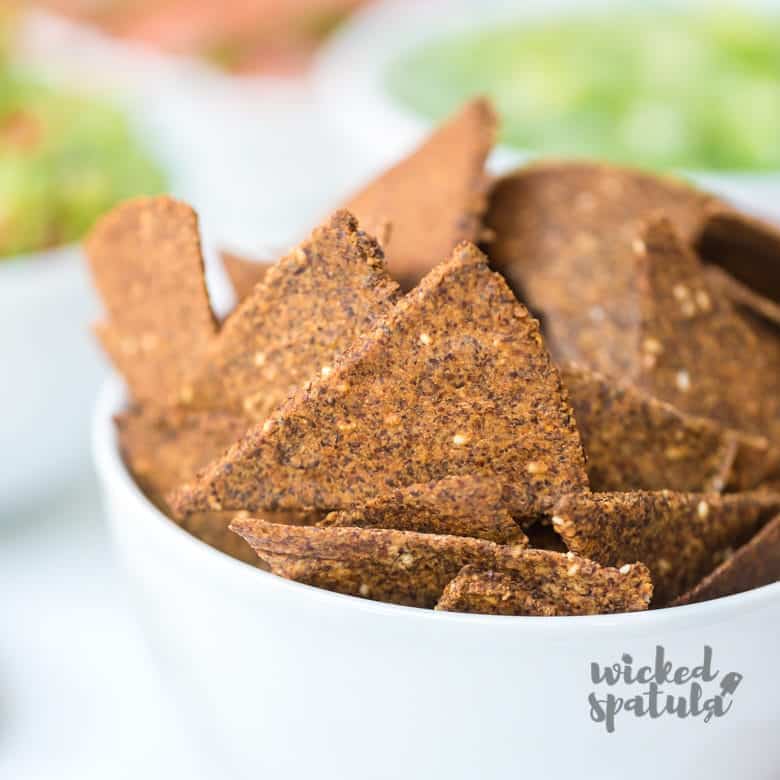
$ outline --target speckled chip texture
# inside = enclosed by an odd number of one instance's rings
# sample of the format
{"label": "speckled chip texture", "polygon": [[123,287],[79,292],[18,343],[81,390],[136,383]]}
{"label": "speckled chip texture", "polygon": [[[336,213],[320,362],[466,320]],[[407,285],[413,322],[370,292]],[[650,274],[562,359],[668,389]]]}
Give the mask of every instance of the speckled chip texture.
{"label": "speckled chip texture", "polygon": [[780,396],[770,391],[780,380],[773,372],[777,370],[753,328],[736,312],[729,300],[714,295],[709,287],[700,261],[682,242],[669,221],[663,218],[651,221],[641,234],[644,250],[638,260],[640,272],[640,347],[642,358],[636,384],[652,395],[667,401],[683,411],[714,419],[726,426],[759,435],[774,431],[780,423]]}
{"label": "speckled chip texture", "polygon": [[686,241],[698,233],[710,210],[719,202],[679,181],[603,164],[583,162],[549,162],[527,166],[497,182],[491,194],[485,226],[496,235],[489,248],[491,263],[506,276],[522,301],[543,318],[548,347],[558,362],[575,361],[610,375],[627,376],[634,374],[637,353],[636,334],[638,315],[635,258],[642,248],[637,232],[649,214],[662,208]]}
{"label": "speckled chip texture", "polygon": [[750,489],[763,480],[771,468],[773,458],[769,443],[764,437],[751,437],[726,429],[711,420],[686,414],[670,404],[647,395],[625,381],[615,380],[575,364],[568,364],[561,369],[563,382],[568,392],[587,457],[587,466],[591,489],[597,491],[659,490],[721,492],[727,487]]}
{"label": "speckled chip texture", "polygon": [[337,212],[323,225],[314,230],[311,237],[293,250],[268,271],[264,279],[226,320],[205,361],[204,369],[193,381],[190,402],[195,407],[228,409],[261,422],[296,388],[319,372],[328,373],[336,356],[389,310],[400,294],[397,284],[387,274],[381,248],[373,238],[361,230],[353,216],[344,210]]}
{"label": "speckled chip texture", "polygon": [[476,241],[480,236],[482,216],[486,207],[487,177],[485,171],[486,159],[495,141],[496,117],[491,105],[483,98],[468,103],[440,127],[412,154],[384,173],[351,198],[346,205],[369,230],[380,236],[380,225],[389,222],[392,226],[392,236],[388,249],[388,269],[408,290],[462,240]]}
{"label": "speckled chip texture", "polygon": [[507,506],[514,516],[530,516],[548,510],[560,495],[587,488],[584,457],[571,410],[564,397],[559,376],[544,347],[537,322],[518,303],[500,276],[488,270],[485,257],[471,244],[463,244],[395,307],[389,315],[327,372],[289,399],[275,415],[253,429],[223,457],[206,468],[193,483],[179,490],[171,501],[178,512],[218,509],[247,509],[308,506],[327,509],[350,508],[400,487],[461,475],[493,477],[507,487]]}
{"label": "speckled chip texture", "polygon": [[190,207],[169,197],[132,199],[112,210],[95,225],[86,242],[86,251],[93,279],[102,299],[106,317],[95,329],[103,348],[124,378],[134,400],[164,404],[178,400],[180,391],[199,365],[217,328],[205,285],[197,217]]}
{"label": "speckled chip texture", "polygon": [[249,259],[224,250],[219,253],[221,261],[234,293],[236,301],[240,303],[251,293],[256,285],[264,280],[269,269],[274,265],[270,262]]}
{"label": "speckled chip texture", "polygon": [[506,507],[505,489],[496,479],[468,476],[456,476],[425,484],[419,484],[395,490],[385,495],[369,501],[355,509],[330,513],[320,522],[321,526],[380,528],[386,528],[438,534],[476,537],[503,544],[527,542],[527,538]]}
{"label": "speckled chip texture", "polygon": [[759,491],[729,495],[657,492],[579,494],[563,498],[555,508],[553,526],[562,537],[570,551],[608,566],[619,566],[640,560],[650,569],[655,589],[654,606],[664,606],[698,582],[718,564],[726,552],[750,538],[764,520],[780,508],[780,496]]}
{"label": "speckled chip texture", "polygon": [[501,615],[552,616],[620,613],[646,610],[651,599],[653,588],[648,569],[640,563],[616,568],[604,567],[579,556],[548,551],[528,549],[512,557],[511,566],[500,570],[484,570],[473,564],[465,567],[445,588],[436,606],[436,610]]}
{"label": "speckled chip texture", "polygon": [[471,563],[488,568],[496,567],[497,555],[507,555],[506,550],[521,550],[522,546],[502,547],[488,541],[463,537],[383,529],[323,527],[299,527],[270,523],[258,518],[237,515],[230,527],[245,539],[269,565],[275,574],[307,584],[346,594],[404,605],[433,608],[446,585],[464,566]]}
{"label": "speckled chip texture", "polygon": [[780,514],[768,522],[755,536],[729,556],[713,571],[691,589],[676,600],[675,605],[695,603],[743,592],[780,581]]}

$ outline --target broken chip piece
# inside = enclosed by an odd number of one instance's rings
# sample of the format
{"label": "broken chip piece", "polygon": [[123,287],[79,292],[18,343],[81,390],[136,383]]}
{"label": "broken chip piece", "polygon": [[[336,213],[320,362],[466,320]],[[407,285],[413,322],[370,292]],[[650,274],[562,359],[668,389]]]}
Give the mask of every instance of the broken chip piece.
{"label": "broken chip piece", "polygon": [[625,565],[620,568],[603,567],[594,562],[570,553],[566,554],[544,550],[527,549],[511,555],[511,564],[499,570],[485,570],[476,565],[465,566],[445,588],[436,606],[436,610],[502,615],[558,616],[603,614],[646,610],[653,594],[653,587],[647,567],[640,563]]}
{"label": "broken chip piece", "polygon": [[713,295],[709,287],[700,260],[683,243],[667,219],[653,219],[639,234],[645,249],[637,259],[639,271],[639,341],[642,358],[634,381],[640,388],[686,412],[714,419],[726,426],[757,435],[765,435],[780,424],[780,396],[767,392],[767,382],[780,383],[767,350],[763,349],[756,333],[739,315],[729,301]]}
{"label": "broken chip piece", "polygon": [[576,494],[565,497],[555,507],[553,525],[571,551],[609,566],[620,566],[640,559],[650,569],[655,589],[655,606],[664,606],[687,590],[713,569],[725,549],[732,548],[748,539],[767,517],[780,508],[780,496],[758,491],[728,495],[658,492]]}
{"label": "broken chip piece", "polygon": [[473,245],[463,244],[397,305],[384,320],[320,377],[291,397],[275,415],[253,429],[223,457],[206,468],[194,482],[177,490],[171,501],[177,513],[214,509],[248,509],[308,506],[327,509],[350,508],[396,488],[461,475],[490,476],[507,486],[507,506],[514,516],[529,517],[548,510],[560,495],[587,488],[584,457],[571,410],[564,397],[560,377],[545,350],[537,323],[516,300],[499,275],[488,270],[485,257]]}
{"label": "broken chip piece", "polygon": [[463,476],[450,476],[438,481],[401,488],[366,502],[356,509],[333,512],[327,515],[319,525],[334,527],[386,528],[447,535],[477,537],[502,544],[527,543],[527,538],[506,507],[505,490],[497,480],[483,477]]}
{"label": "broken chip piece", "polygon": [[294,390],[318,372],[329,372],[335,357],[388,311],[400,294],[397,284],[387,274],[381,249],[376,241],[361,230],[353,216],[344,210],[337,212],[308,239],[279,261],[225,321],[204,362],[202,371],[193,381],[189,396],[192,407],[225,408],[261,421]]}
{"label": "broken chip piece", "polygon": [[230,528],[243,537],[270,566],[273,573],[301,582],[341,593],[411,606],[434,607],[447,583],[467,564],[472,563],[488,568],[495,567],[498,551],[507,549],[488,541],[464,537],[381,529],[341,527],[300,527],[270,523],[262,519],[242,515],[235,518]]}
{"label": "broken chip piece", "polygon": [[411,288],[462,240],[476,241],[480,238],[481,218],[486,206],[487,177],[485,173],[486,159],[495,141],[496,118],[490,103],[483,99],[476,99],[467,104],[433,133],[416,151],[377,178],[345,204],[368,230],[381,237],[381,226],[389,222],[392,226],[392,240],[387,248],[388,270],[407,289]]}
{"label": "broken chip piece", "polygon": [[674,605],[690,604],[743,592],[780,581],[780,514],[771,520],[748,541],[729,556],[714,570],[687,592],[674,601]]}
{"label": "broken chip piece", "polygon": [[236,302],[239,303],[245,299],[259,282],[263,281],[269,269],[274,265],[270,262],[248,259],[224,250],[220,254],[220,258],[233,290]]}
{"label": "broken chip piece", "polygon": [[485,225],[496,234],[490,245],[490,257],[494,267],[505,275],[521,300],[542,317],[549,349],[558,362],[576,361],[609,375],[632,376],[636,354],[637,296],[635,258],[645,250],[636,231],[648,215],[662,208],[686,241],[695,236],[712,208],[720,201],[676,180],[604,164],[583,162],[552,162],[529,165],[499,180],[492,191]]}
{"label": "broken chip piece", "polygon": [[190,207],[169,197],[135,198],[113,209],[96,224],[86,242],[86,251],[94,282],[101,296],[106,312],[106,320],[96,326],[95,330],[104,349],[124,378],[133,400],[164,404],[178,401],[181,389],[200,365],[217,328],[205,285],[197,217]]}
{"label": "broken chip piece", "polygon": [[744,490],[755,486],[765,478],[773,463],[768,440],[761,437],[751,437],[727,430],[711,420],[686,414],[670,404],[647,395],[625,381],[611,379],[577,364],[569,364],[561,369],[563,382],[568,392],[587,457],[587,466],[591,489],[597,491],[657,490],[720,492],[729,485]]}

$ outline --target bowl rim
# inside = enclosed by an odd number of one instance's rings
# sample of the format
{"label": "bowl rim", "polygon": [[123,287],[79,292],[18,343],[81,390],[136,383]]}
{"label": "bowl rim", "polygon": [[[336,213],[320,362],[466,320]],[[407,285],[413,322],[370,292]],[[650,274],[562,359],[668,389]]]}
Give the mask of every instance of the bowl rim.
{"label": "bowl rim", "polygon": [[509,628],[567,634],[574,630],[584,637],[588,631],[609,630],[641,634],[661,629],[690,626],[695,619],[704,622],[724,622],[736,613],[761,609],[773,604],[780,605],[780,582],[738,594],[700,603],[648,611],[607,615],[543,617],[535,616],[501,616],[446,612],[379,602],[334,592],[288,580],[233,558],[201,541],[178,526],[158,509],[141,491],[127,469],[120,455],[113,416],[124,408],[126,395],[123,383],[116,375],[111,375],[103,383],[95,404],[92,422],[92,452],[95,469],[105,498],[130,503],[134,523],[140,523],[165,546],[175,550],[172,555],[186,555],[195,560],[201,575],[227,582],[233,590],[254,591],[264,588],[293,597],[321,602],[323,606],[414,620],[436,620],[444,623]]}
{"label": "bowl rim", "polygon": [[[314,60],[312,74],[314,87],[322,106],[330,108],[345,132],[354,139],[359,135],[385,138],[396,134],[398,158],[421,141],[437,124],[394,97],[382,86],[388,66],[429,39],[428,34],[434,28],[436,39],[443,39],[460,32],[489,29],[499,23],[511,20],[517,22],[549,18],[566,11],[610,10],[609,0],[550,0],[543,4],[515,4],[502,0],[481,0],[479,18],[474,18],[472,0],[449,0],[443,16],[443,3],[436,0],[418,4],[409,0],[382,0],[360,10],[327,40]],[[780,170],[706,169],[674,167],[668,172],[707,184],[713,182],[728,181],[738,184],[765,185],[780,182]],[[552,157],[530,149],[502,143],[496,146],[489,160],[489,169],[500,174],[531,160]],[[685,0],[682,7],[707,6],[706,0]],[[647,8],[643,0],[630,0],[625,7]],[[680,9],[681,5],[662,0],[656,0],[655,4]],[[760,0],[750,0],[753,7],[759,10],[767,5]],[[355,128],[367,127],[363,133]],[[354,121],[359,111],[360,121]]]}

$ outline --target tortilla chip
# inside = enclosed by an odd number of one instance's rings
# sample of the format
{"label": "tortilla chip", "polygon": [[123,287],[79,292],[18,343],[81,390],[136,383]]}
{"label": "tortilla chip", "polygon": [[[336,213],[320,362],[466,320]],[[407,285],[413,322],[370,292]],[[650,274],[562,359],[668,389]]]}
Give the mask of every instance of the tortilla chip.
{"label": "tortilla chip", "polygon": [[485,257],[471,245],[462,245],[394,308],[388,317],[333,365],[332,370],[301,389],[268,421],[251,429],[243,440],[172,497],[177,513],[210,509],[310,507],[333,509],[351,508],[397,488],[459,475],[493,477],[507,488],[507,506],[515,517],[531,516],[548,510],[560,495],[587,487],[583,452],[570,407],[564,397],[559,376],[543,346],[537,323],[515,299],[501,278],[488,269]]}
{"label": "tortilla chip", "polygon": [[548,348],[557,362],[576,361],[609,375],[630,376],[635,370],[638,305],[635,262],[638,229],[648,214],[663,209],[685,240],[696,235],[716,200],[679,181],[604,164],[581,162],[552,162],[527,166],[498,181],[491,194],[485,225],[496,234],[489,251],[492,264],[505,275],[518,295],[543,320]]}
{"label": "tortilla chip", "polygon": [[713,207],[711,213],[695,238],[695,246],[700,255],[706,262],[718,265],[748,289],[776,305],[780,304],[780,229],[770,224],[730,209]]}
{"label": "tortilla chip", "polygon": [[390,309],[400,294],[397,284],[391,280],[385,269],[382,251],[377,242],[361,230],[353,216],[344,210],[334,214],[326,224],[314,230],[311,236],[270,269],[264,279],[227,319],[213,344],[203,370],[192,384],[191,404],[198,407],[225,408],[259,421],[264,420],[293,390],[320,371],[328,371],[337,355]]}
{"label": "tortilla chip", "polygon": [[512,566],[501,570],[484,570],[474,565],[465,566],[445,588],[436,606],[436,610],[500,615],[559,616],[605,614],[646,610],[652,596],[653,588],[647,567],[640,563],[618,569],[600,566],[592,561],[574,555],[529,549],[513,557]]}
{"label": "tortilla chip", "polygon": [[467,564],[471,563],[490,568],[495,566],[499,551],[508,549],[482,539],[383,529],[324,527],[297,527],[270,523],[258,518],[238,516],[230,527],[245,539],[270,566],[275,574],[307,584],[341,593],[410,606],[434,607],[447,583]]}
{"label": "tortilla chip", "polygon": [[772,364],[769,352],[763,349],[755,330],[739,316],[730,302],[713,294],[708,285],[700,262],[693,252],[685,247],[666,219],[652,220],[640,234],[643,248],[638,254],[641,323],[639,329],[642,358],[636,381],[637,386],[683,411],[716,420],[726,426],[757,435],[770,434],[780,426],[780,396],[773,391],[780,388],[780,376],[772,373],[780,368]]}
{"label": "tortilla chip", "polygon": [[409,290],[462,240],[475,241],[479,238],[488,182],[485,172],[486,159],[495,141],[497,120],[491,104],[486,99],[477,99],[468,103],[442,125],[412,154],[381,175],[349,200],[346,205],[369,230],[380,236],[379,226],[389,221],[392,225],[392,238],[387,254],[389,272]]}
{"label": "tortilla chip", "polygon": [[705,267],[704,271],[709,287],[728,298],[736,306],[747,310],[771,323],[776,326],[780,326],[780,304],[759,294],[717,266],[710,265]]}
{"label": "tortilla chip", "polygon": [[246,259],[223,249],[220,253],[221,262],[233,289],[236,301],[240,303],[251,293],[256,285],[265,279],[267,273],[273,266],[273,262]]}
{"label": "tortilla chip", "polygon": [[752,535],[764,519],[780,507],[780,496],[759,492],[724,495],[660,492],[578,494],[565,497],[555,507],[554,528],[561,535],[570,551],[608,566],[620,566],[640,559],[650,570],[655,587],[654,605],[663,606],[690,588],[712,569],[725,549],[741,544]]}
{"label": "tortilla chip", "polygon": [[506,507],[507,503],[502,486],[492,478],[462,476],[445,478],[439,481],[398,489],[365,503],[356,509],[329,513],[319,525],[333,527],[385,528],[435,534],[476,537],[502,544],[527,543],[527,538]]}
{"label": "tortilla chip", "polygon": [[768,441],[760,437],[751,437],[727,430],[711,420],[686,414],[667,403],[646,395],[625,381],[612,380],[581,366],[570,364],[562,369],[562,379],[568,392],[587,457],[587,466],[591,489],[597,491],[658,490],[720,492],[728,486],[743,490],[754,487],[766,478],[771,461],[767,460],[770,450]]}
{"label": "tortilla chip", "polygon": [[133,399],[163,404],[178,400],[182,389],[203,359],[217,328],[206,289],[196,214],[190,207],[169,197],[135,198],[113,209],[96,224],[86,242],[86,251],[94,281],[106,310],[106,321],[95,326],[98,338],[114,364],[124,377]]}

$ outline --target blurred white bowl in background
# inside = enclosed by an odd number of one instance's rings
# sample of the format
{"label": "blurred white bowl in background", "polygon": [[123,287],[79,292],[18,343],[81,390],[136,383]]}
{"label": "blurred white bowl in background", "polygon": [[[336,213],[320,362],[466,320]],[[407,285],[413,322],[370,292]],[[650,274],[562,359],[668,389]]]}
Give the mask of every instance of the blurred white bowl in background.
{"label": "blurred white bowl in background", "polygon": [[[356,154],[370,157],[366,178],[399,159],[417,145],[431,130],[433,123],[391,95],[385,83],[388,68],[402,55],[427,42],[464,32],[490,28],[502,23],[539,20],[573,11],[581,12],[589,8],[614,10],[622,8],[657,6],[676,8],[707,6],[708,0],[653,1],[637,0],[549,0],[544,3],[514,3],[507,0],[425,0],[386,0],[361,10],[326,43],[317,60],[314,76],[315,84],[324,115],[352,143]],[[709,171],[680,171],[679,173],[705,188],[758,215],[780,220],[780,172],[756,173]],[[496,174],[504,173],[535,156],[533,150],[501,145],[488,160],[491,171]],[[750,7],[779,10],[777,0],[751,0]]]}
{"label": "blurred white bowl in background", "polygon": [[[217,766],[216,778],[319,778],[323,780],[408,780],[497,778],[656,780],[661,775],[677,778],[776,780],[780,757],[775,667],[780,653],[780,584],[698,605],[625,615],[551,618],[503,617],[443,613],[372,602],[291,582],[228,557],[183,532],[144,497],[121,462],[112,417],[125,404],[121,386],[116,379],[105,384],[95,411],[93,434],[94,457],[114,542],[130,582],[142,623],[181,715],[196,732],[195,743]],[[590,717],[589,694],[630,697],[646,691],[648,685],[593,685],[590,663],[619,664],[624,653],[632,656],[636,665],[653,664],[657,645],[663,645],[668,661],[691,667],[702,663],[705,645],[711,647],[718,680],[704,684],[705,696],[718,695],[736,681],[740,687],[722,700],[730,709],[724,717],[636,717],[630,711],[618,715],[614,734]],[[688,697],[690,685],[663,685],[664,693]]]}
{"label": "blurred white bowl in background", "polygon": [[89,465],[89,422],[91,407],[104,371],[102,361],[88,329],[98,310],[79,247],[67,246],[59,249],[0,260],[0,432],[0,515],[5,515],[58,490],[85,473]]}

